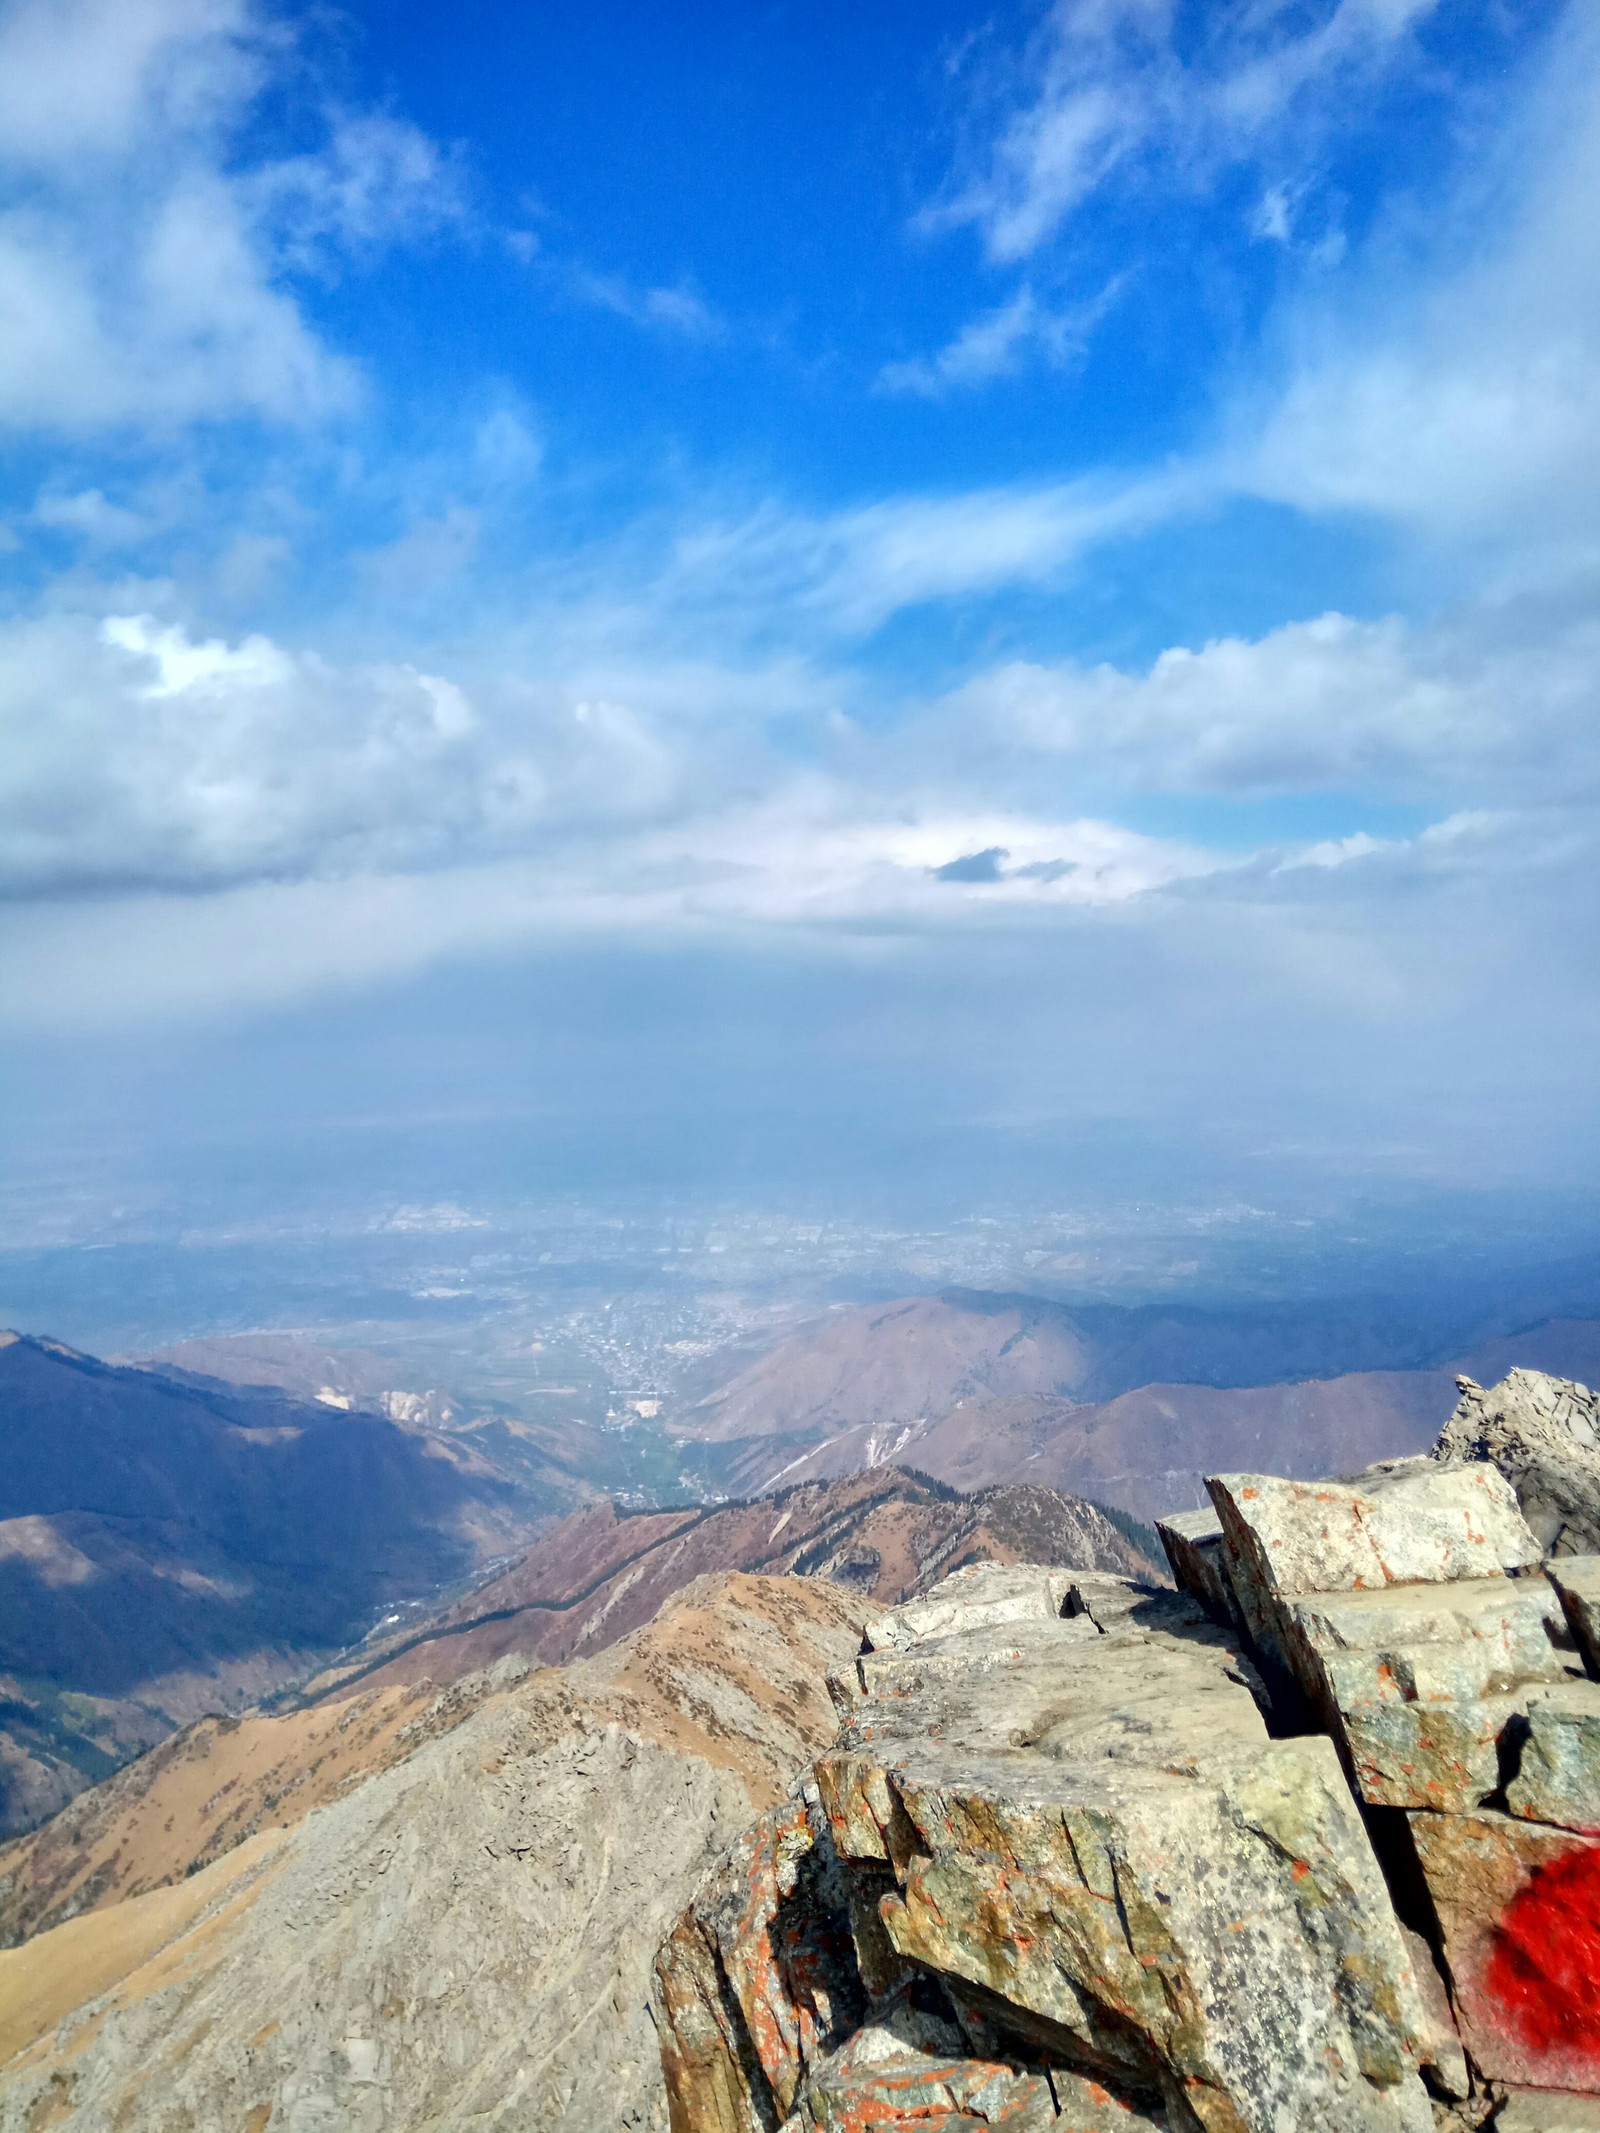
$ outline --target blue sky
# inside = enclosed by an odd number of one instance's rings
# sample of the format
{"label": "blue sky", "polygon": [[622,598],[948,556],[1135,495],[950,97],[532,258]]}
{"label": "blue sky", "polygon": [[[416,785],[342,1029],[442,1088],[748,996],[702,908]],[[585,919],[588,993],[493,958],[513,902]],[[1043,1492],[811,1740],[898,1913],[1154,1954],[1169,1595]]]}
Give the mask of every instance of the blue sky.
{"label": "blue sky", "polygon": [[518,1177],[612,1175],[622,1145],[651,1173],[779,1198],[836,1169],[881,1193],[950,1165],[955,1193],[992,1175],[1070,1189],[1272,1192],[1375,1182],[1571,1187],[1593,1178],[1600,491],[1600,28],[1581,6],[1517,0],[1062,0],[1052,6],[296,6],[261,0],[0,0],[0,945],[9,1146],[43,1164],[98,1148],[110,1173],[270,1177],[297,1134],[355,1195],[387,1191],[396,1143],[465,1119]]}

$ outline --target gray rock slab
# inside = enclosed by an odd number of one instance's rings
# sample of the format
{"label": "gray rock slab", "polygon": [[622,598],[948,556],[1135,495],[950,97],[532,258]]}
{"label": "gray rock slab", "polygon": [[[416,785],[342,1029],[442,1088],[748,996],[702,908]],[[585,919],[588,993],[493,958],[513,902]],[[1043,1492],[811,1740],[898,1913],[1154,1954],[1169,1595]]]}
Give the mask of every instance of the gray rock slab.
{"label": "gray rock slab", "polygon": [[1279,1649],[1344,1754],[1347,1768],[1368,1804],[1458,1811],[1477,1806],[1501,1784],[1501,1741],[1508,1725],[1523,1718],[1530,1693],[1578,1678],[1580,1670],[1558,1597],[1542,1576],[1479,1578],[1446,1585],[1422,1584],[1287,1599],[1278,1604]]}
{"label": "gray rock slab", "polygon": [[1516,2089],[1508,2092],[1493,2122],[1494,2133],[1600,2133],[1600,2098],[1578,2094],[1541,2090]]}
{"label": "gray rock slab", "polygon": [[1506,1803],[1513,1816],[1600,1835],[1600,1684],[1586,1679],[1536,1692],[1527,1701],[1516,1773],[1506,1788]]}
{"label": "gray rock slab", "polygon": [[1536,1567],[1542,1554],[1507,1479],[1489,1463],[1451,1468],[1433,1464],[1386,1473],[1360,1487],[1330,1482],[1300,1482],[1256,1473],[1210,1477],[1206,1483],[1221,1524],[1225,1570],[1250,1635],[1266,1659],[1299,1678],[1294,1653],[1288,1640],[1284,1602],[1305,1595],[1373,1591],[1411,1584],[1446,1584]]}
{"label": "gray rock slab", "polygon": [[966,1631],[1060,1616],[1073,1573],[1045,1566],[985,1563],[967,1566],[944,1579],[927,1593],[886,1612],[868,1633],[874,1649],[905,1649],[928,1640]]}
{"label": "gray rock slab", "polygon": [[1160,2086],[1175,2127],[1271,2133],[1288,2124],[1346,2133],[1421,2133],[1433,2123],[1419,2077],[1425,2022],[1414,1971],[1368,1840],[1327,1740],[1269,1741],[1235,1644],[1217,1631],[1181,1635],[1158,1630],[1059,1647],[1052,1660],[930,1679],[919,1693],[865,1701],[814,1771],[838,1856],[862,1868],[887,1866],[894,1884],[878,1907],[891,1944],[908,1963],[980,1989],[1043,2027],[1070,2065],[1103,2075],[1111,2089]]}
{"label": "gray rock slab", "polygon": [[1546,1566],[1547,1575],[1561,1598],[1575,1639],[1591,1672],[1600,1676],[1600,1555],[1572,1555],[1550,1560]]}
{"label": "gray rock slab", "polygon": [[1072,1573],[1062,1612],[1067,1619],[1088,1617],[1098,1629],[1109,1633],[1125,1626],[1178,1628],[1191,1624],[1200,1626],[1210,1619],[1209,1612],[1188,1594],[1169,1591],[1108,1573]]}

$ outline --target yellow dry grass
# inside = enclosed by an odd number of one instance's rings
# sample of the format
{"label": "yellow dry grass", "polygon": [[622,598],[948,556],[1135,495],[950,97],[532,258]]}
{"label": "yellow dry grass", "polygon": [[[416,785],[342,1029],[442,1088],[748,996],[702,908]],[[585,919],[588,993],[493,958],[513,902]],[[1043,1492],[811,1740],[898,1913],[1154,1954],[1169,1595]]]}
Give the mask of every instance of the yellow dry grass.
{"label": "yellow dry grass", "polygon": [[97,1910],[172,1882],[224,1855],[259,1830],[286,1828],[407,1752],[396,1736],[434,1696],[431,1688],[394,1688],[283,1716],[201,1721],[85,1797],[60,1820],[0,1851],[0,1871],[11,1883],[4,1910],[26,1930],[34,1930],[91,1888]]}
{"label": "yellow dry grass", "polygon": [[182,1882],[67,1921],[18,1949],[0,1951],[0,2066],[6,2065],[44,2038],[65,2015],[118,1986],[130,1998],[149,1991],[222,1939],[232,1921],[254,1900],[261,1883],[254,1869],[265,1863],[284,1841],[283,1832],[262,1832],[210,1867]]}

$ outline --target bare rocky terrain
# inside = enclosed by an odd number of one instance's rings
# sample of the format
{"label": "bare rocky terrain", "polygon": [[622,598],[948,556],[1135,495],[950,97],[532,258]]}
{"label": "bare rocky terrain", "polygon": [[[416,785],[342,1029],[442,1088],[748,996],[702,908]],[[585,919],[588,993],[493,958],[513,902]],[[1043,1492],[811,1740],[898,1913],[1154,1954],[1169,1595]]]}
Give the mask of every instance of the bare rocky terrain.
{"label": "bare rocky terrain", "polygon": [[[0,1957],[0,2126],[7,2133],[172,2133],[244,2128],[536,2127],[569,2133],[667,2124],[648,1980],[654,1945],[724,1844],[783,1791],[794,1768],[834,1731],[825,1677],[855,1653],[872,1603],[827,1581],[730,1576],[697,1582],[654,1623],[583,1666],[552,1672],[515,1659],[447,1689],[372,1691],[325,1712],[199,1728],[177,1752],[124,1772],[106,1801],[77,1801],[61,1849],[81,1830],[113,1872],[74,1892],[84,1910]],[[22,1856],[0,1853],[0,1913],[14,1920],[37,1893],[38,1838]]]}
{"label": "bare rocky terrain", "polygon": [[[626,1520],[581,1514],[563,1559],[608,1583],[708,1523],[804,1518],[813,1575],[701,1574],[605,1652],[554,1668],[509,1652],[447,1684],[375,1675],[284,1714],[202,1721],[0,1855],[0,2130],[208,2133],[209,2129],[650,2128],[653,2133],[1299,2133],[1591,2133],[1600,2120],[1600,1973],[1593,1926],[1600,1815],[1600,1400],[1581,1385],[1517,1370],[1488,1390],[1468,1378],[1432,1452],[1313,1482],[1248,1470],[1210,1476],[1208,1510],[1175,1512],[1161,1527],[1177,1591],[1136,1565],[1026,1561],[1028,1537],[1072,1527],[1087,1553],[1104,1537],[1087,1507],[1012,1488],[965,1500],[885,1474],[702,1515],[629,1555]],[[876,1531],[874,1579],[911,1581],[892,1609],[841,1570]]]}
{"label": "bare rocky terrain", "polygon": [[974,1565],[870,1625],[863,1651],[833,1685],[844,1723],[799,1788],[741,1835],[680,1916],[656,1960],[656,2001],[674,2133],[832,2133],[988,2126],[1082,2133],[1470,2133],[1575,2133],[1600,2126],[1600,2002],[1595,1895],[1600,1883],[1600,1555],[1600,1399],[1580,1385],[1517,1369],[1491,1390],[1470,1379],[1431,1456],[1387,1460],[1341,1483],[1242,1471],[1210,1478],[1211,1509],[1162,1522],[1179,1594],[1104,1575]]}

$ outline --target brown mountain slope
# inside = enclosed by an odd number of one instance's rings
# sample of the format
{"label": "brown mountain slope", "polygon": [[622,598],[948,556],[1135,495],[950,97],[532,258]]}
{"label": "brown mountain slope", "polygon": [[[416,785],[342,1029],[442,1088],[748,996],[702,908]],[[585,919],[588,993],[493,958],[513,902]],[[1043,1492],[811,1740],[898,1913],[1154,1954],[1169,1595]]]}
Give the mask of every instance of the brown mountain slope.
{"label": "brown mountain slope", "polygon": [[[956,1292],[834,1312],[804,1325],[666,1420],[671,1433],[703,1448],[700,1459],[726,1486],[749,1492],[899,1461],[966,1486],[1005,1479],[1034,1479],[1108,1501],[1144,1517],[1197,1501],[1198,1475],[1257,1458],[1284,1472],[1318,1474],[1360,1462],[1368,1448],[1429,1441],[1450,1407],[1448,1375],[1410,1367],[1424,1359],[1416,1329],[1386,1322],[1381,1307],[1351,1304],[1317,1312],[1267,1305],[1225,1312],[1172,1307],[1070,1307],[1033,1296]],[[1384,1365],[1329,1375],[1324,1360]]]}
{"label": "brown mountain slope", "polygon": [[363,1650],[350,1667],[334,1670],[311,1685],[311,1693],[339,1692],[358,1679],[373,1684],[453,1680],[514,1651],[552,1664],[597,1650],[653,1616],[674,1591],[710,1571],[792,1572],[851,1585],[890,1605],[933,1576],[977,1560],[1049,1562],[1151,1577],[1162,1574],[1095,1506],[1038,1486],[1005,1486],[963,1496],[893,1467],[809,1485],[747,1503],[624,1515],[608,1504],[579,1511],[541,1537],[506,1573],[409,1633],[399,1648]]}
{"label": "brown mountain slope", "polygon": [[1378,1300],[1360,1299],[1318,1307],[1266,1302],[1224,1310],[1172,1305],[1073,1305],[1024,1294],[952,1289],[946,1293],[833,1311],[798,1328],[669,1416],[674,1433],[714,1445],[764,1438],[790,1439],[799,1453],[846,1429],[897,1428],[950,1412],[961,1399],[1031,1397],[1103,1403],[1142,1385],[1177,1383],[1229,1387],[1325,1378],[1338,1373],[1407,1370],[1434,1362],[1426,1334]]}
{"label": "brown mountain slope", "polygon": [[[657,2046],[646,2003],[653,1947],[727,1839],[774,1799],[836,1728],[824,1677],[857,1651],[871,1603],[825,1581],[732,1576],[696,1582],[652,1625],[577,1668],[531,1673],[515,1661],[439,1696],[372,1698],[273,1720],[247,1750],[244,1727],[197,1731],[186,1775],[171,1755],[143,1791],[121,1779],[118,1801],[85,1799],[72,1808],[102,1859],[138,1860],[137,1894],[61,1924],[0,1957],[0,2127],[70,2133],[170,2133],[170,2129],[417,2125],[570,2133],[665,2126]],[[206,1856],[219,1804],[249,1796],[260,1829],[184,1879],[176,1859]],[[369,1740],[334,1784],[292,1782],[336,1753],[340,1726]],[[0,1877],[25,1875],[30,1852],[0,1854]]]}
{"label": "brown mountain slope", "polygon": [[682,1434],[718,1444],[750,1438],[819,1439],[847,1429],[891,1425],[949,1409],[961,1398],[978,1394],[1070,1395],[1086,1381],[1094,1360],[1093,1347],[1064,1310],[1027,1299],[960,1299],[928,1295],[836,1312],[793,1333],[673,1421]]}
{"label": "brown mountain slope", "polygon": [[[1119,1507],[1148,1522],[1165,1511],[1204,1505],[1203,1473],[1255,1468],[1315,1479],[1431,1446],[1457,1398],[1450,1371],[1355,1373],[1330,1380],[1247,1388],[1151,1384],[1091,1406],[1024,1396],[967,1399],[944,1415],[894,1429],[862,1428],[840,1433],[798,1461],[785,1462],[785,1480],[850,1473],[876,1457],[894,1458],[964,1489],[1023,1479]],[[770,1443],[761,1439],[744,1449],[735,1474],[743,1485],[760,1485],[773,1461]]]}

